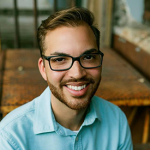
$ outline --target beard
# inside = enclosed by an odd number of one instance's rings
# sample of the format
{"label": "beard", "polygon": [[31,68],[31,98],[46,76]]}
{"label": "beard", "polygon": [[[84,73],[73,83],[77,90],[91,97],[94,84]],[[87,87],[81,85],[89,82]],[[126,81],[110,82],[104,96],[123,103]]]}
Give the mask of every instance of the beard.
{"label": "beard", "polygon": [[[90,104],[92,98],[96,92],[101,80],[101,76],[100,78],[96,83],[95,80],[91,78],[84,78],[86,77],[83,78],[78,80],[76,79],[72,79],[66,80],[61,82],[59,87],[54,86],[49,80],[47,80],[48,84],[52,94],[53,94],[54,97],[62,103],[66,105],[68,107],[74,110],[80,110],[88,107]],[[67,82],[68,83],[70,82],[88,82],[90,85],[89,90],[85,95],[79,96],[69,96],[70,98],[64,94],[63,89]]]}

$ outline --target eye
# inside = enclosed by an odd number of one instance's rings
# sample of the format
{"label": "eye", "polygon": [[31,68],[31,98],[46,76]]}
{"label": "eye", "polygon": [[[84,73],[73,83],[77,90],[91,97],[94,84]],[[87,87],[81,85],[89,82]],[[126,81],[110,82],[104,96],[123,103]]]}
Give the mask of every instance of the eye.
{"label": "eye", "polygon": [[60,62],[65,61],[65,58],[61,57],[55,57],[51,58],[51,61],[56,62]]}
{"label": "eye", "polygon": [[93,59],[94,58],[92,54],[87,54],[89,55],[85,55],[84,58],[84,59],[89,60]]}

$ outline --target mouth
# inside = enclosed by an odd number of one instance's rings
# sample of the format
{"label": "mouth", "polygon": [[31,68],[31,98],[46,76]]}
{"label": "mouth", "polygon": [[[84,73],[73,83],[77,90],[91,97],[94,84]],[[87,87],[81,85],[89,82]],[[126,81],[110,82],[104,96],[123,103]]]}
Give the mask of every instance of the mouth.
{"label": "mouth", "polygon": [[86,95],[89,88],[89,85],[91,84],[87,83],[83,83],[85,84],[82,84],[78,85],[80,84],[76,85],[69,85],[71,84],[64,86],[67,88],[65,88],[72,96],[79,97]]}
{"label": "mouth", "polygon": [[87,84],[85,84],[81,86],[78,86],[66,85],[69,89],[77,91],[81,91],[82,89],[86,88]]}

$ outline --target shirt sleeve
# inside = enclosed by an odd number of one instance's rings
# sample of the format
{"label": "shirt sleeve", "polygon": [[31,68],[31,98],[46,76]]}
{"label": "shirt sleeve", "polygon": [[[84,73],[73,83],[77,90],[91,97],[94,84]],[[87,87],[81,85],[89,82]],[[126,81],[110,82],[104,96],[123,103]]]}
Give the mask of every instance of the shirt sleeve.
{"label": "shirt sleeve", "polygon": [[129,127],[127,119],[124,113],[123,112],[120,118],[120,132],[119,130],[120,134],[120,144],[118,150],[133,150],[132,138],[131,137],[130,127]]}
{"label": "shirt sleeve", "polygon": [[0,150],[19,150],[19,147],[18,149],[17,145],[7,133],[3,132],[1,132],[0,135]]}

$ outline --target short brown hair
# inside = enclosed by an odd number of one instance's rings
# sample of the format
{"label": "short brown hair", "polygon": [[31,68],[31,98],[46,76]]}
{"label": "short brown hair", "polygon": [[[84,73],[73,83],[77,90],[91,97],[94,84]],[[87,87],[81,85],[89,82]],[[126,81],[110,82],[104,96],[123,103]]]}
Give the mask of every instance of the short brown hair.
{"label": "short brown hair", "polygon": [[49,30],[53,30],[57,28],[57,27],[66,26],[77,26],[87,24],[90,26],[95,35],[98,48],[99,48],[100,40],[100,31],[93,25],[94,23],[94,17],[93,15],[88,9],[84,8],[79,8],[73,7],[75,8],[72,8],[64,10],[57,12],[52,15],[50,15],[45,21],[44,19],[38,29],[37,36],[38,43],[40,50],[41,56],[44,52],[44,48],[45,50],[44,43],[45,37],[47,33]]}

